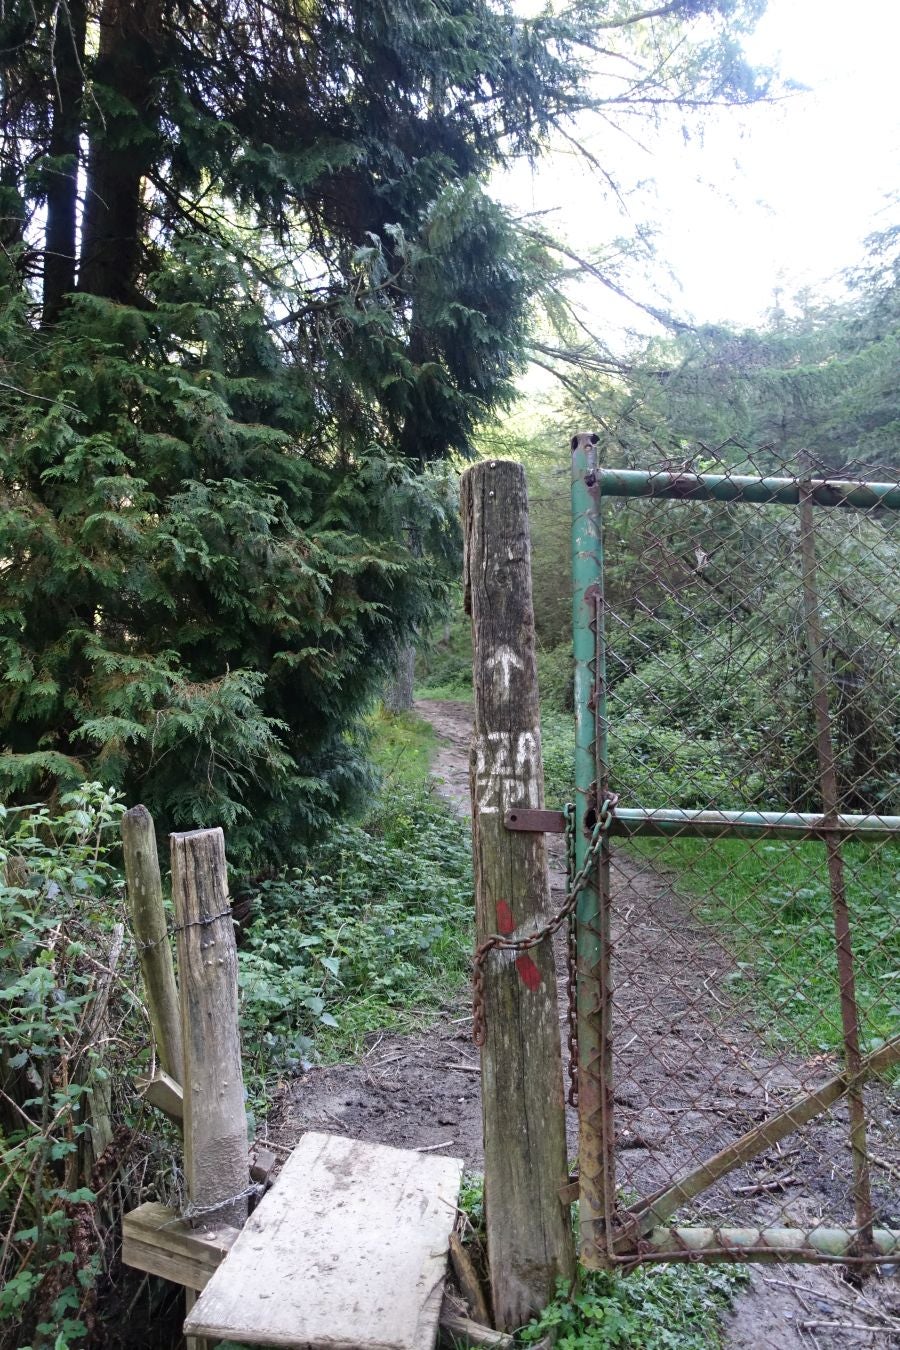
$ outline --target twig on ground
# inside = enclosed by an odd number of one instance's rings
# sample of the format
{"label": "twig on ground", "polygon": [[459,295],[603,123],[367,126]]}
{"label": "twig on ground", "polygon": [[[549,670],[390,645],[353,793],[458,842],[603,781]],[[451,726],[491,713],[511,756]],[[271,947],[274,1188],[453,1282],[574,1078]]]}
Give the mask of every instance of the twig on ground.
{"label": "twig on ground", "polygon": [[900,1169],[888,1161],[869,1151],[869,1161],[882,1169],[895,1180],[900,1182]]}
{"label": "twig on ground", "polygon": [[783,1190],[789,1184],[799,1184],[798,1179],[792,1174],[786,1174],[778,1178],[745,1186],[733,1186],[732,1191],[736,1194],[748,1195],[748,1196]]}
{"label": "twig on ground", "polygon": [[813,1320],[809,1321],[798,1322],[798,1326],[803,1330],[824,1329],[822,1328],[839,1329],[847,1331],[864,1332],[870,1335],[876,1334],[880,1328],[862,1324],[843,1322],[836,1320]]}
{"label": "twig on ground", "polygon": [[[801,1297],[800,1291],[824,1302],[843,1307],[860,1314],[873,1317],[894,1328],[900,1328],[900,1319],[883,1311],[876,1306],[863,1294],[859,1293],[855,1301],[823,1290],[814,1289],[809,1286],[786,1280],[764,1276],[763,1279],[766,1284],[781,1286],[792,1291],[805,1306],[805,1301]],[[869,1311],[859,1308],[859,1302],[865,1303]]]}

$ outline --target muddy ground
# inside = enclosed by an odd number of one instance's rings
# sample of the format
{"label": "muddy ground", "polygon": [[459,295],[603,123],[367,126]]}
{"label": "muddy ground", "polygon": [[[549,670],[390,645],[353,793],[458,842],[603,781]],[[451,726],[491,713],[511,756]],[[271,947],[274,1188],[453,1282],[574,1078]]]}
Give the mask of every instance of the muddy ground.
{"label": "muddy ground", "polygon": [[[838,1063],[773,1053],[761,1035],[757,1011],[741,1008],[727,991],[733,960],[723,942],[691,912],[691,902],[673,889],[669,875],[617,850],[613,858],[617,1179],[624,1192],[647,1196],[839,1069]],[[478,1054],[472,1043],[468,991],[451,997],[436,1024],[423,1033],[373,1035],[360,1062],[311,1070],[287,1088],[268,1125],[271,1142],[287,1151],[307,1129],[332,1130],[388,1144],[447,1152],[477,1168],[482,1164]],[[752,1268],[752,1285],[737,1301],[724,1329],[728,1346],[831,1350],[846,1346],[900,1346],[900,1275],[887,1265],[856,1290],[836,1267],[759,1265]],[[701,1223],[814,1225],[817,1220],[850,1224],[852,1215],[846,1109],[843,1103],[702,1194],[678,1219]],[[876,1223],[900,1227],[900,1104],[878,1085],[867,1090]],[[468,811],[468,748],[471,706],[461,703],[421,701],[416,708],[437,730],[441,745],[433,769],[442,793],[462,811]],[[556,899],[565,889],[562,840],[550,836],[551,884]],[[577,1153],[577,1118],[569,1111],[569,1152]]]}

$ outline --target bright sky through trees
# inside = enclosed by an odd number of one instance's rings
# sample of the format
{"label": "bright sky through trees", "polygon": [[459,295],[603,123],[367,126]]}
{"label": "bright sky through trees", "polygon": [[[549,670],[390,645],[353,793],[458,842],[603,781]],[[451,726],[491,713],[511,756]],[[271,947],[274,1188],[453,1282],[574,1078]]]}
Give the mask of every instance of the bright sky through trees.
{"label": "bright sky through trees", "polygon": [[[608,191],[565,151],[556,151],[534,174],[522,164],[501,185],[502,196],[519,211],[551,211],[544,220],[580,250],[591,249],[646,222],[655,230],[657,260],[648,271],[643,263],[630,269],[631,289],[653,303],[668,299],[676,311],[698,320],[754,324],[772,305],[778,287],[784,304],[804,286],[818,293],[840,292],[839,271],[859,260],[864,237],[894,219],[887,198],[900,187],[900,103],[897,96],[897,53],[900,48],[900,7],[895,0],[859,0],[850,10],[842,0],[769,0],[768,10],[746,45],[751,60],[779,68],[784,78],[808,87],[773,106],[713,110],[701,127],[692,114],[672,116],[657,133],[641,127],[633,141],[604,128],[585,130],[583,140],[626,189],[643,188],[627,198],[631,218],[610,200]],[[602,323],[654,330],[654,322],[611,301],[590,283],[579,296]]]}

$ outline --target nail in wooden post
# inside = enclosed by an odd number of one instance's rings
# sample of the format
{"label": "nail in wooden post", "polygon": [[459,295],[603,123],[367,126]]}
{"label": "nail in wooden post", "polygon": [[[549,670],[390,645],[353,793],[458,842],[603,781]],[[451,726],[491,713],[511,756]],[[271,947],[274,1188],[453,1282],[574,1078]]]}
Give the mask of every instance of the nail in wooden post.
{"label": "nail in wooden post", "polygon": [[239,1227],[246,1221],[249,1159],[238,1024],[237,955],[228,891],[223,830],[218,828],[170,835],[173,895],[176,911],[184,1057],[184,1133],[189,1216]]}
{"label": "nail in wooden post", "polygon": [[[496,932],[507,935],[526,931],[549,916],[550,900],[544,835],[505,830],[504,813],[511,808],[544,806],[525,472],[520,464],[491,460],[469,468],[461,480],[461,506],[464,527],[466,608],[473,618],[475,726],[470,765],[477,942]],[[557,1277],[574,1278],[574,1253],[569,1214],[558,1193],[567,1180],[565,1118],[557,994],[552,942],[548,940],[525,953],[491,952],[485,970],[486,1041],[481,1051],[487,1241],[496,1326],[506,1331],[524,1324],[553,1297]]]}
{"label": "nail in wooden post", "polygon": [[168,936],[154,826],[151,815],[145,806],[137,805],[124,814],[121,824],[127,892],[132,926],[137,945],[151,1022],[163,1070],[180,1085],[183,1078],[183,1054],[179,1002],[171,947]]}

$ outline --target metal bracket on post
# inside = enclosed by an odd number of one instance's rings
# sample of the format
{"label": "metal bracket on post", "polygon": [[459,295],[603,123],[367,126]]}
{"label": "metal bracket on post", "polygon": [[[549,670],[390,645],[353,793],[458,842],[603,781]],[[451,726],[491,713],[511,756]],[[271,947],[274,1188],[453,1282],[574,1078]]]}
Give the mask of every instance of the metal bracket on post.
{"label": "metal bracket on post", "polygon": [[562,811],[528,808],[516,808],[507,811],[504,816],[504,825],[506,829],[513,831],[552,833],[563,834],[566,829],[566,817]]}

